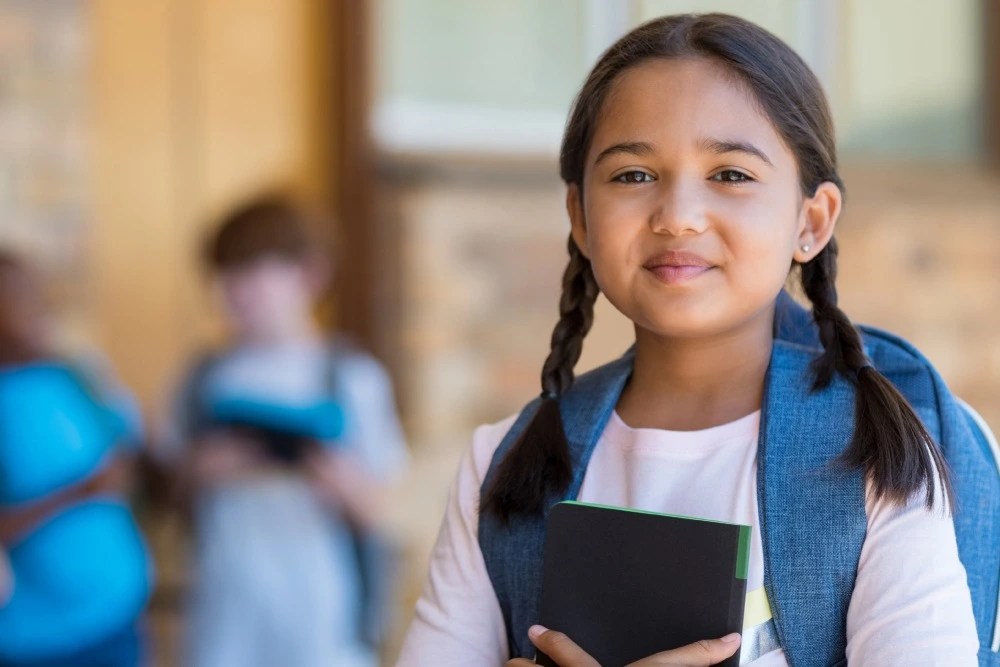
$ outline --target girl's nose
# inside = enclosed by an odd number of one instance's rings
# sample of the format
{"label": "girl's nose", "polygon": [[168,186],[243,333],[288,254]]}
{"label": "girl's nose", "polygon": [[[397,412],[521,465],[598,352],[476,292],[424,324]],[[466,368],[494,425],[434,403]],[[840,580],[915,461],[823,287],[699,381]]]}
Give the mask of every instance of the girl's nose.
{"label": "girl's nose", "polygon": [[676,236],[701,233],[705,230],[707,218],[704,211],[702,202],[692,187],[677,183],[665,185],[650,214],[649,221],[650,229],[655,233]]}

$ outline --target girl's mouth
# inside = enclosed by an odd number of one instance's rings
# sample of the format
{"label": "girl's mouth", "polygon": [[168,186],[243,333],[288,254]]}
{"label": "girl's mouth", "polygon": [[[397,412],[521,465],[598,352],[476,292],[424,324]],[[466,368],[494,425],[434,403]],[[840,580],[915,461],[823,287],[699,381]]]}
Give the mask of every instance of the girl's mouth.
{"label": "girl's mouth", "polygon": [[648,271],[660,281],[666,284],[680,284],[692,280],[714,268],[708,260],[694,253],[679,251],[669,251],[650,258],[643,264],[643,268]]}
{"label": "girl's mouth", "polygon": [[682,265],[680,266],[664,265],[649,267],[643,267],[658,280],[666,284],[681,284],[692,280],[711,270],[713,267],[705,266]]}

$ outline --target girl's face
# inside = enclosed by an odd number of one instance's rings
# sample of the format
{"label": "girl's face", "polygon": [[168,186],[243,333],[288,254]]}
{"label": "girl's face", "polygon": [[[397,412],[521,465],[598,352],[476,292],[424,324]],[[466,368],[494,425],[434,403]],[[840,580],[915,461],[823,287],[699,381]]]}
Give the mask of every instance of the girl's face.
{"label": "girl's face", "polygon": [[21,355],[42,355],[50,343],[49,336],[49,324],[46,309],[46,300],[34,272],[23,266],[2,266],[0,270],[0,346],[15,350]]}
{"label": "girl's face", "polygon": [[639,327],[667,338],[691,338],[722,334],[756,323],[770,328],[775,298],[784,285],[793,260],[803,262],[819,253],[832,234],[840,203],[839,188],[825,182],[810,199],[802,196],[796,159],[751,95],[715,62],[693,59],[654,60],[631,68],[619,76],[605,101],[586,160],[582,189],[571,185],[566,199],[575,242],[591,261],[597,282],[609,301]]}

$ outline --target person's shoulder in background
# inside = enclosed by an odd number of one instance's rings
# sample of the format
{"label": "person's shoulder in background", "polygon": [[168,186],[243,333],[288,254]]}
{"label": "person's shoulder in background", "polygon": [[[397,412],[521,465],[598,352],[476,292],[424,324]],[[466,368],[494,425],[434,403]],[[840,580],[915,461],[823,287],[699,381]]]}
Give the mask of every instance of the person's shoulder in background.
{"label": "person's shoulder in background", "polygon": [[346,439],[361,457],[370,471],[378,477],[388,479],[398,477],[408,465],[409,455],[397,408],[393,381],[384,364],[372,354],[345,337],[334,337],[330,347],[331,362],[334,366],[338,387],[348,413]]}
{"label": "person's shoulder in background", "polygon": [[114,418],[121,435],[121,445],[136,449],[142,445],[145,434],[145,422],[140,405],[132,391],[117,375],[110,360],[96,349],[90,348],[70,352],[57,360],[75,373],[98,404],[107,409]]}

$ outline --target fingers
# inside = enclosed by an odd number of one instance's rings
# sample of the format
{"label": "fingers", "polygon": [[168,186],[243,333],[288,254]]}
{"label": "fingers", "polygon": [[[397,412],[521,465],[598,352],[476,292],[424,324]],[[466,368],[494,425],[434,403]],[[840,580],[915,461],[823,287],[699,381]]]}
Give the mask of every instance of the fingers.
{"label": "fingers", "polygon": [[530,639],[534,645],[548,656],[561,667],[600,667],[599,663],[564,634],[538,625],[530,627],[528,634]]}
{"label": "fingers", "polygon": [[656,654],[632,664],[628,667],[709,667],[718,663],[733,655],[739,647],[741,638],[740,633],[732,633],[722,638],[699,641],[680,648]]}

